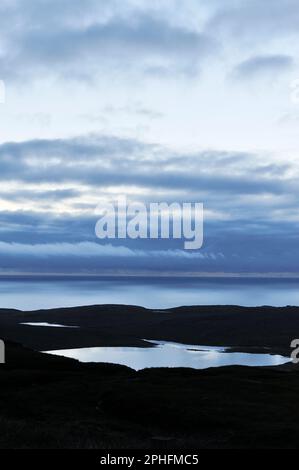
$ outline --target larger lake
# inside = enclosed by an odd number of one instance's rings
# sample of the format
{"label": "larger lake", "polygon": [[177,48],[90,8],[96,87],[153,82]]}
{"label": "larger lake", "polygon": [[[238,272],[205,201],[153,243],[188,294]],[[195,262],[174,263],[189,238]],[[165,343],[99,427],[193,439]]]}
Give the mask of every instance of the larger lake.
{"label": "larger lake", "polygon": [[68,306],[75,306],[97,304],[130,304],[159,309],[183,305],[189,305],[234,304],[247,306],[270,305],[276,306],[299,305],[299,279],[248,279],[232,278],[228,279],[218,278],[184,278],[116,277],[99,277],[95,278],[87,277],[20,277],[0,277],[0,308],[15,308],[27,310]]}
{"label": "larger lake", "polygon": [[144,348],[124,347],[98,347],[52,351],[48,351],[48,353],[75,359],[81,362],[96,362],[111,363],[125,365],[134,369],[139,370],[146,368],[169,367],[179,367],[199,369],[236,365],[249,366],[275,366],[284,364],[290,362],[290,358],[284,357],[279,355],[263,354],[255,354],[232,352],[221,347],[188,345],[178,343],[158,341],[150,341],[155,347]]}

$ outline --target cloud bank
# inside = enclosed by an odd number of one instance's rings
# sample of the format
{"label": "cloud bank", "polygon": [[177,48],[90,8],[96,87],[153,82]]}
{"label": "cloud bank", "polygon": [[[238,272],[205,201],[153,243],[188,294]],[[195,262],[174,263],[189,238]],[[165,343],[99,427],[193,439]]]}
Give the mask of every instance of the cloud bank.
{"label": "cloud bank", "polygon": [[[299,223],[297,204],[299,194],[299,170],[296,163],[274,162],[269,156],[231,152],[176,153],[160,146],[150,145],[139,141],[95,135],[62,140],[38,140],[0,145],[0,157],[2,189],[0,195],[2,224],[0,249],[3,265],[10,269],[28,268],[38,270],[100,272],[112,266],[118,269],[209,271],[297,271],[296,259],[298,254],[297,232]],[[119,194],[125,194],[129,201],[156,202],[203,202],[205,206],[205,241],[203,249],[198,252],[184,253],[180,240],[115,240],[107,242],[96,240],[94,229],[97,218],[95,211],[98,204],[116,200]]]}

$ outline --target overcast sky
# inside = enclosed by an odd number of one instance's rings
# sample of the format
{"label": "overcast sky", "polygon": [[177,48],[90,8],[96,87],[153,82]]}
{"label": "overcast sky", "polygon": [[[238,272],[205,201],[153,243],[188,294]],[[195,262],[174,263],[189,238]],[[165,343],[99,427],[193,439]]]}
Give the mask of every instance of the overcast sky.
{"label": "overcast sky", "polygon": [[[299,30],[299,4],[297,0],[118,0],[2,0],[0,6],[0,78],[6,85],[5,103],[0,104],[0,270],[16,272],[138,272],[142,271],[251,272],[298,272],[299,248],[299,164],[299,62],[298,58]],[[95,206],[124,193],[131,199],[148,202],[171,201],[203,202],[205,206],[205,235],[203,248],[196,252],[186,252],[179,241],[122,240],[114,243],[101,242],[95,238]]]}

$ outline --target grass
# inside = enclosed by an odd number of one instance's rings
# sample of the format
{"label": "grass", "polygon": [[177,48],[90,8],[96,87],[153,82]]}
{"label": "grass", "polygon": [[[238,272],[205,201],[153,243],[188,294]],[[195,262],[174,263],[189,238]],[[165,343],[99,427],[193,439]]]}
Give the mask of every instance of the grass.
{"label": "grass", "polygon": [[230,367],[198,371],[190,369],[151,369],[135,372],[126,367],[100,364],[80,364],[75,361],[33,352],[11,342],[7,347],[7,364],[0,369],[0,448],[74,448],[95,449],[136,448],[147,449],[171,439],[171,447],[180,448],[298,448],[299,436],[299,410],[297,403],[299,388],[299,373],[295,370],[286,371],[277,369]]}

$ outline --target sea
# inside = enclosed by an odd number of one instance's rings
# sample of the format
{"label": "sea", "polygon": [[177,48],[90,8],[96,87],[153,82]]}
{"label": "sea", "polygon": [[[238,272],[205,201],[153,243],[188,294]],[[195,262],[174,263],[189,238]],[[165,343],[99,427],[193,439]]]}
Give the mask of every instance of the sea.
{"label": "sea", "polygon": [[0,308],[8,308],[24,310],[30,310],[103,304],[118,304],[137,305],[155,309],[165,309],[178,306],[201,305],[231,305],[254,306],[270,305],[274,306],[299,305],[299,279],[293,278],[223,278],[181,277],[117,276],[98,277],[84,276],[25,276],[0,276]]}

